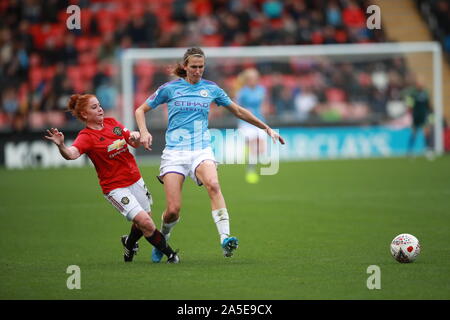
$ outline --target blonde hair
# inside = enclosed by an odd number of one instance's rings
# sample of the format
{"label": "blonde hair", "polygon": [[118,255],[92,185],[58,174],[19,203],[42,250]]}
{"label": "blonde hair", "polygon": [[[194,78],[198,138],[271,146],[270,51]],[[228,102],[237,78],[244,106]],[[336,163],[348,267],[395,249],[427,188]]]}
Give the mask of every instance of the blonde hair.
{"label": "blonde hair", "polygon": [[70,97],[68,104],[68,110],[72,115],[84,123],[86,120],[81,114],[88,106],[89,101],[91,98],[95,98],[96,96],[92,94],[75,94]]}
{"label": "blonde hair", "polygon": [[249,79],[252,75],[254,75],[258,77],[260,75],[258,70],[254,68],[247,68],[240,72],[236,78],[234,89],[235,94],[247,84]]}

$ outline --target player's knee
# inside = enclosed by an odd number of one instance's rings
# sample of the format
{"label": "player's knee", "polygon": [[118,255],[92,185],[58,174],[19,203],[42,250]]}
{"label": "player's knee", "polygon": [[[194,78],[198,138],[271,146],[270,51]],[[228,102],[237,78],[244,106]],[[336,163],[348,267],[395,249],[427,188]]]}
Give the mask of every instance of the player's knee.
{"label": "player's knee", "polygon": [[220,185],[217,179],[211,179],[204,182],[205,186],[207,189],[209,194],[216,194],[220,193]]}
{"label": "player's knee", "polygon": [[178,204],[169,204],[164,215],[164,221],[168,223],[175,221],[179,218],[180,209],[180,205]]}
{"label": "player's knee", "polygon": [[144,235],[151,235],[154,231],[156,228],[156,227],[152,219],[149,216],[137,222],[138,225],[140,230],[142,231]]}

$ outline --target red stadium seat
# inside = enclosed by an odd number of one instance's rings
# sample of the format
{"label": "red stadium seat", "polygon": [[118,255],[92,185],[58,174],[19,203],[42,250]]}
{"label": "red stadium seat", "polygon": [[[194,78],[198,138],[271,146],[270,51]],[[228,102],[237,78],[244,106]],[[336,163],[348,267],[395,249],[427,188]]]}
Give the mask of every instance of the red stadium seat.
{"label": "red stadium seat", "polygon": [[77,80],[82,78],[81,70],[80,70],[79,66],[68,66],[67,69],[67,75],[72,81]]}
{"label": "red stadium seat", "polygon": [[82,53],[78,56],[78,62],[80,65],[91,64],[95,64],[97,61],[97,57],[96,53],[91,50],[92,51],[86,51]]}
{"label": "red stadium seat", "polygon": [[117,65],[111,64],[106,64],[105,71],[106,74],[111,77],[115,77],[118,73],[118,69]]}
{"label": "red stadium seat", "polygon": [[298,80],[296,76],[284,75],[283,78],[283,84],[288,87],[291,88],[293,88],[297,86],[297,84]]}
{"label": "red stadium seat", "polygon": [[210,1],[208,0],[198,0],[193,2],[194,10],[197,16],[202,16],[207,15],[212,13],[212,6]]}
{"label": "red stadium seat", "polygon": [[31,68],[29,71],[29,79],[32,90],[35,90],[40,83],[44,80],[44,69],[39,67],[34,67],[36,68]]}
{"label": "red stadium seat", "polygon": [[30,56],[29,60],[30,66],[31,68],[40,66],[41,61],[41,57],[36,53],[31,53]]}
{"label": "red stadium seat", "polygon": [[44,113],[40,111],[31,111],[29,115],[29,124],[32,129],[40,129],[46,126],[46,117]]}
{"label": "red stadium seat", "polygon": [[152,82],[152,79],[149,77],[143,77],[145,78],[140,78],[138,82],[137,81],[137,86],[136,90],[139,92],[143,92],[148,93],[148,91]]}
{"label": "red stadium seat", "polygon": [[444,130],[444,135],[443,139],[444,143],[444,147],[445,151],[450,151],[450,128],[448,128]]}
{"label": "red stadium seat", "polygon": [[328,102],[345,102],[346,100],[346,96],[344,91],[340,89],[336,88],[328,88],[325,93],[327,98]]}
{"label": "red stadium seat", "polygon": [[144,14],[145,8],[143,3],[139,1],[134,1],[132,2],[131,2],[129,10],[130,10],[130,16],[134,17],[141,16]]}
{"label": "red stadium seat", "polygon": [[128,21],[130,18],[129,12],[127,11],[126,7],[119,7],[118,9],[114,11],[114,17],[117,23],[120,22],[124,21]]}
{"label": "red stadium seat", "polygon": [[44,69],[43,70],[43,78],[48,81],[53,79],[55,75],[56,71],[56,66],[50,66],[52,67],[48,67]]}
{"label": "red stadium seat", "polygon": [[66,25],[65,24],[61,24],[55,23],[53,24],[51,24],[49,35],[55,42],[57,46],[61,46],[63,44],[64,40],[64,36],[67,29]]}
{"label": "red stadium seat", "polygon": [[76,48],[79,52],[84,51],[90,49],[90,38],[86,36],[81,36],[83,37],[77,37],[75,40],[75,46]]}
{"label": "red stadium seat", "polygon": [[105,9],[101,9],[96,13],[95,18],[98,24],[98,26],[100,33],[105,34],[103,33],[114,32],[115,30],[116,24],[115,13],[114,11]]}
{"label": "red stadium seat", "polygon": [[152,77],[155,71],[155,67],[151,62],[147,61],[139,61],[135,66],[135,74],[139,77]]}
{"label": "red stadium seat", "polygon": [[335,34],[335,38],[338,43],[346,43],[348,39],[348,37],[347,33],[343,30],[336,30]]}
{"label": "red stadium seat", "polygon": [[19,86],[18,93],[17,93],[19,101],[22,101],[27,99],[28,97],[28,93],[29,89],[27,83],[23,83],[23,84]]}
{"label": "red stadium seat", "polygon": [[89,64],[80,65],[80,67],[81,77],[85,80],[90,82],[95,75],[97,71],[97,64],[93,63]]}
{"label": "red stadium seat", "polygon": [[312,38],[312,43],[315,44],[323,44],[324,39],[322,33],[323,32],[316,31],[314,33],[313,31]]}
{"label": "red stadium seat", "polygon": [[148,98],[149,94],[142,92],[137,92],[134,97],[134,106],[139,106],[143,103],[144,103],[147,98]]}
{"label": "red stadium seat", "polygon": [[157,12],[158,18],[162,18],[161,17],[170,19],[172,12],[172,8],[170,4],[164,4],[166,5],[161,4],[160,5]]}
{"label": "red stadium seat", "polygon": [[54,127],[59,127],[59,128],[64,126],[66,122],[66,118],[64,112],[55,110],[51,110],[51,111],[46,112],[46,122],[47,122],[49,126]]}
{"label": "red stadium seat", "polygon": [[271,87],[272,86],[272,82],[273,78],[271,75],[266,75],[268,76],[262,76],[260,79],[261,85],[267,88]]}
{"label": "red stadium seat", "polygon": [[103,41],[102,37],[91,37],[90,40],[90,45],[93,50],[97,50],[102,47]]}
{"label": "red stadium seat", "polygon": [[0,111],[0,128],[5,128],[9,126],[10,121],[8,115],[4,112]]}
{"label": "red stadium seat", "polygon": [[73,87],[75,92],[84,92],[87,87],[88,87],[86,81],[85,81],[81,78],[75,78],[70,80],[72,80]]}
{"label": "red stadium seat", "polygon": [[60,10],[57,15],[57,17],[58,21],[62,23],[66,23],[68,16],[69,18],[69,13],[68,15],[65,8],[64,10]]}
{"label": "red stadium seat", "polygon": [[206,47],[217,47],[222,45],[223,40],[221,35],[204,35],[202,39],[202,45]]}

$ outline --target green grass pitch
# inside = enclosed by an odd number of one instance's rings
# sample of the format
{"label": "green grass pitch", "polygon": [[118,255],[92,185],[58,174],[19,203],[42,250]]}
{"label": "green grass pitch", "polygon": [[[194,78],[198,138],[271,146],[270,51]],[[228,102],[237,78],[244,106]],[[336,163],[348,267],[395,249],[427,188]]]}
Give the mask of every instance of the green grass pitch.
{"label": "green grass pitch", "polygon": [[[248,185],[244,179],[245,166],[239,165],[223,165],[219,167],[220,181],[230,214],[232,234],[239,238],[240,246],[233,258],[227,259],[222,256],[216,229],[211,217],[209,201],[205,190],[196,186],[190,179],[184,184],[181,222],[175,227],[170,243],[180,250],[181,263],[177,265],[153,264],[150,260],[151,246],[143,239],[139,240],[141,249],[134,262],[127,264],[123,262],[120,236],[129,232],[129,223],[102,197],[94,169],[89,167],[14,171],[0,170],[0,224],[1,228],[0,257],[0,299],[290,299],[450,299],[450,156],[444,156],[432,161],[421,158],[376,159],[281,163],[279,174],[263,177],[257,185]],[[422,242],[422,252],[417,261],[411,264],[400,264],[390,256],[389,243],[399,233],[412,233]],[[162,186],[155,180],[158,166],[141,166],[141,171],[154,197],[153,215],[158,227],[165,202]],[[78,265],[81,270],[81,290],[69,290],[66,286],[68,265]],[[381,290],[369,290],[366,286],[370,264],[381,268]]]}

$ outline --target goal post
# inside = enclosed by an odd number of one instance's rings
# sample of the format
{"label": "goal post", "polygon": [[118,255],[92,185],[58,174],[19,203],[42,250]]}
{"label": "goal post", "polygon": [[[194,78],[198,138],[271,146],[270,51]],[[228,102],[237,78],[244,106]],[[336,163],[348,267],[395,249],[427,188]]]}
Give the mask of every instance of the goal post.
{"label": "goal post", "polygon": [[[438,42],[404,42],[402,43],[341,44],[317,45],[283,46],[228,47],[203,47],[207,60],[207,68],[211,61],[215,59],[245,59],[249,58],[270,60],[300,58],[309,58],[332,57],[343,60],[350,56],[362,60],[369,60],[384,56],[401,55],[408,55],[422,53],[428,53],[432,59],[426,59],[432,74],[432,84],[427,83],[427,88],[431,88],[430,93],[434,115],[434,151],[438,154],[443,154],[443,140],[442,136],[443,124],[442,61],[442,50]],[[173,65],[181,59],[187,48],[169,48],[141,49],[133,48],[124,50],[121,59],[121,83],[123,96],[120,117],[124,125],[132,130],[135,126],[134,111],[137,106],[135,105],[133,84],[134,80],[133,68],[136,61],[145,60],[154,62],[163,61]],[[163,84],[159,82],[158,86]]]}

